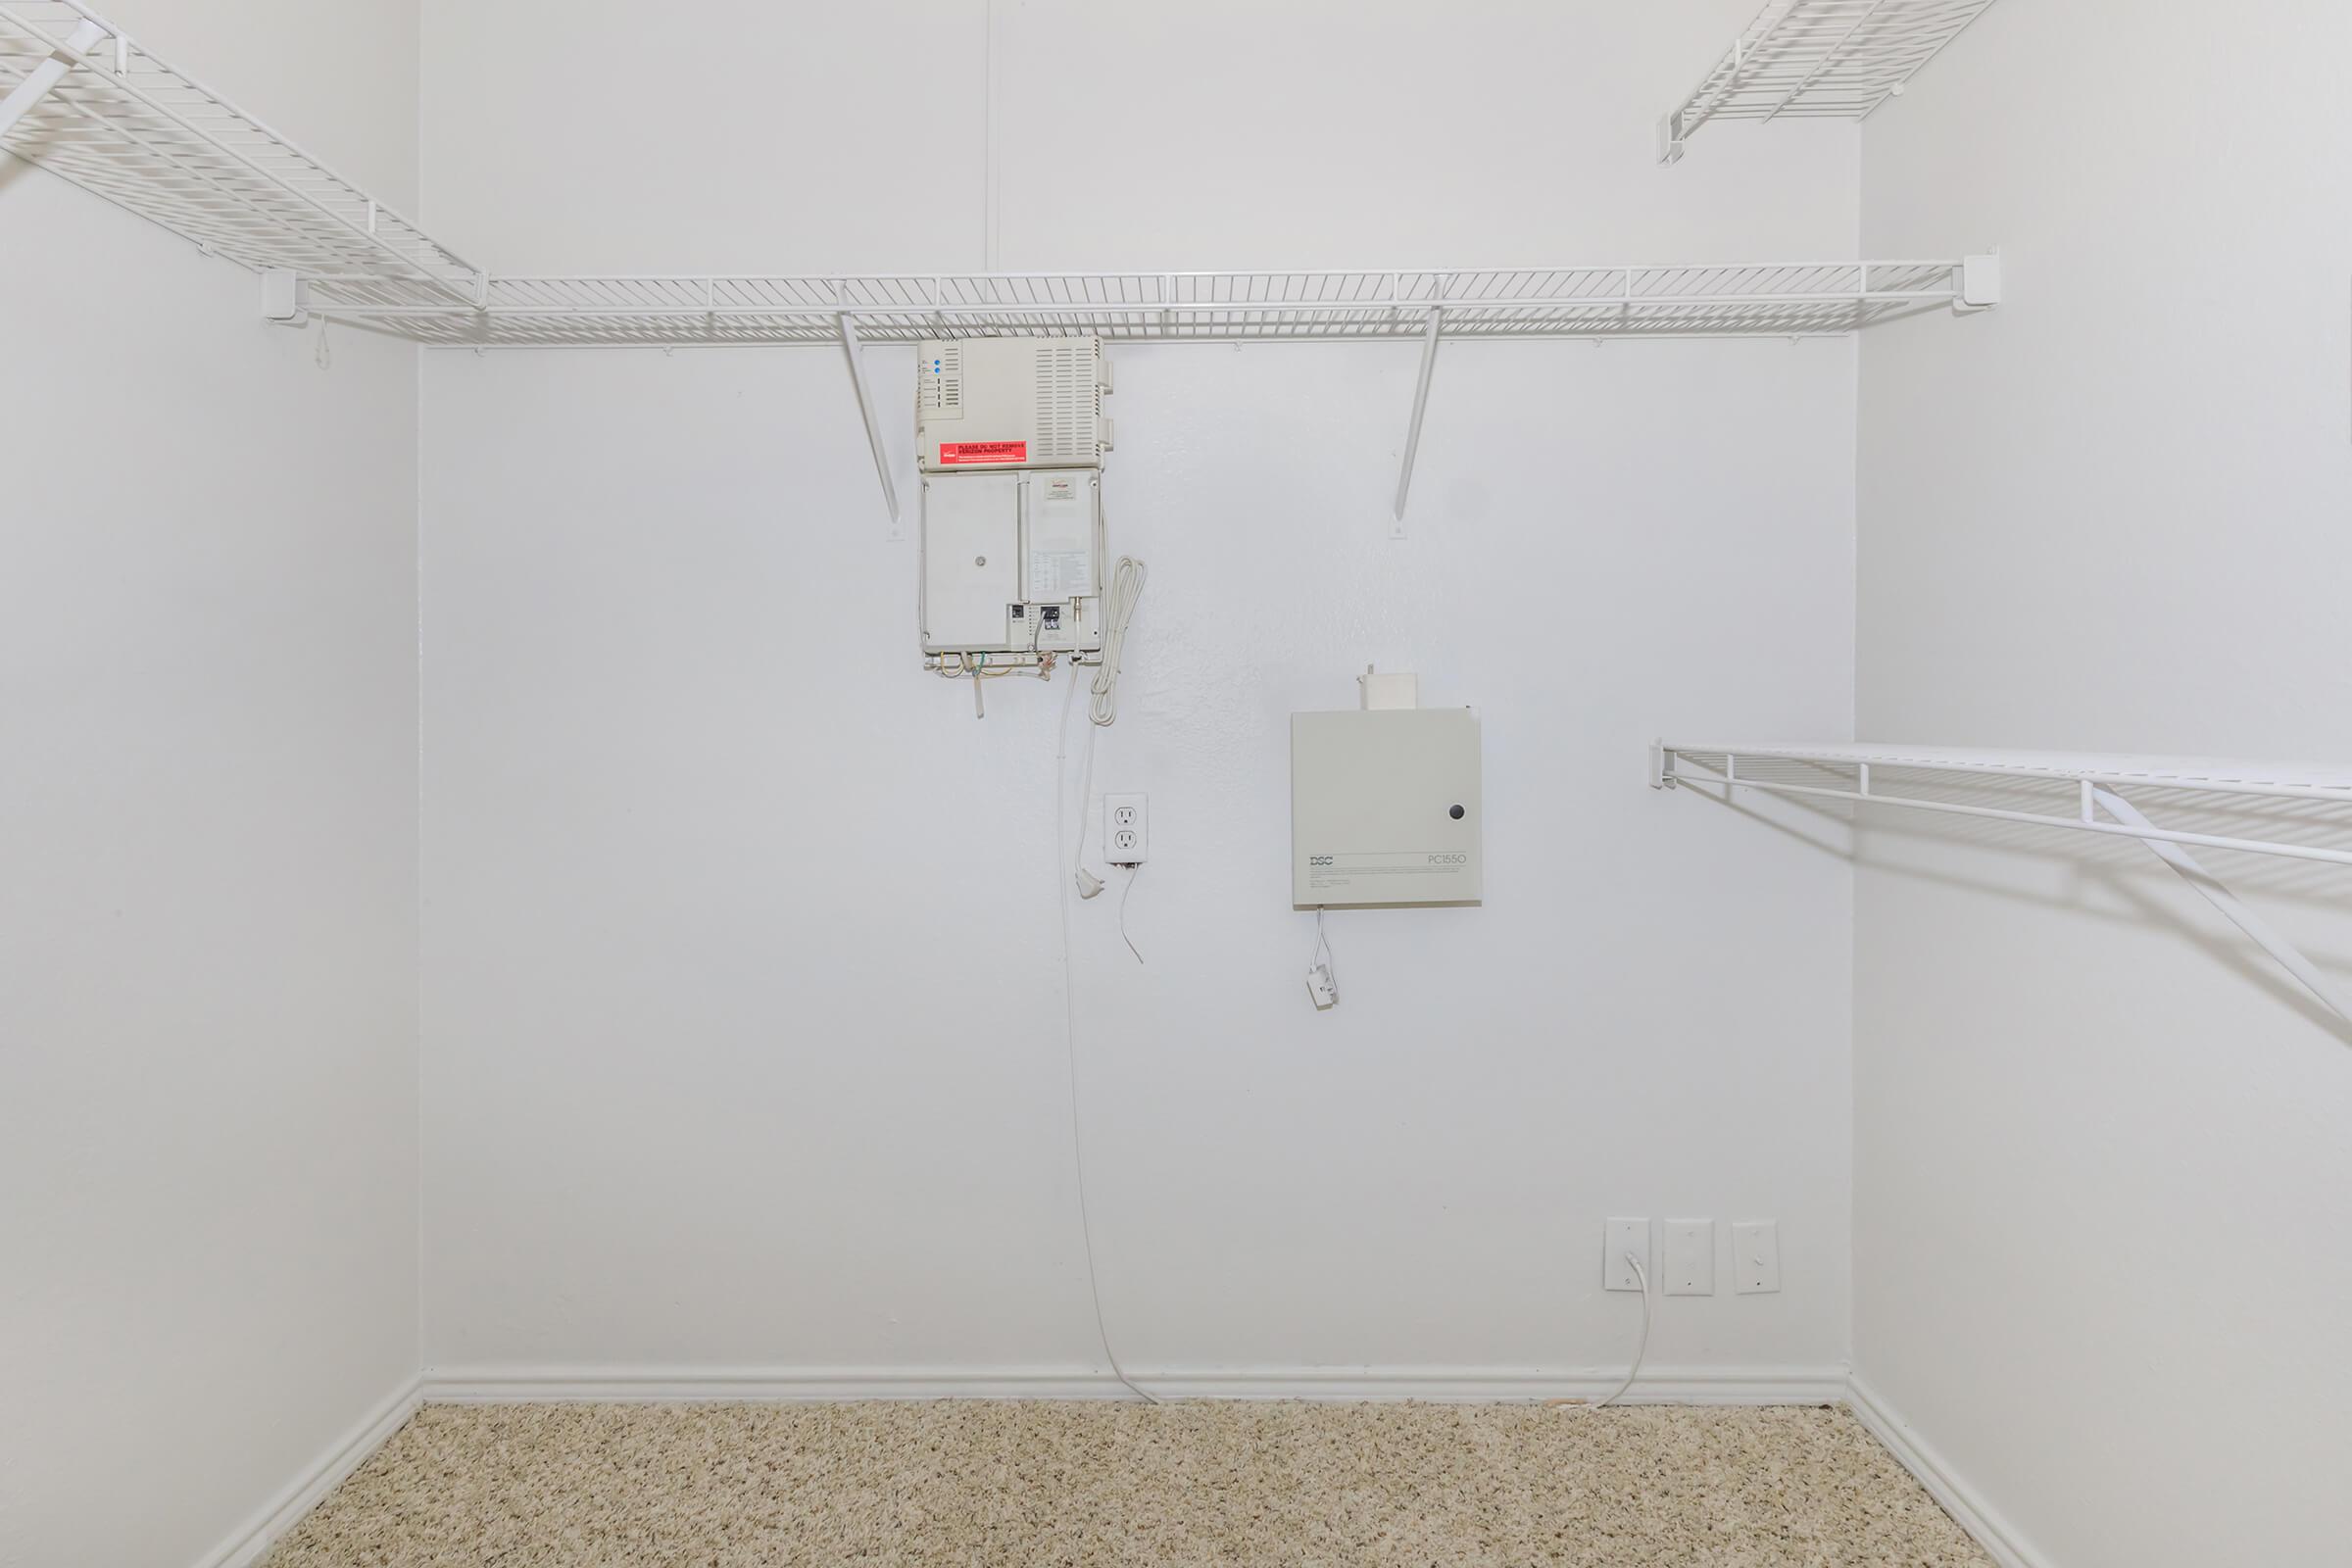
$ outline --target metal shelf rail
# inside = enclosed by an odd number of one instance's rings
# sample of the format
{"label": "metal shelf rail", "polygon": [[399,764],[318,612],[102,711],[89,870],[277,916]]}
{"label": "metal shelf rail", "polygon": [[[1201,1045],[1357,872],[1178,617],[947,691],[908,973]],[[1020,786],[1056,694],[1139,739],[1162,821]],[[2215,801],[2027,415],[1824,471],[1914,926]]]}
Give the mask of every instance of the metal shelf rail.
{"label": "metal shelf rail", "polygon": [[1678,162],[1690,135],[1713,120],[1799,118],[1865,119],[1888,98],[1901,95],[1912,76],[1989,6],[1993,0],[1771,0],[1682,104],[1659,122],[1660,162]]}
{"label": "metal shelf rail", "polygon": [[[2012,822],[2136,840],[2178,873],[2334,1012],[2352,1024],[2352,1008],[2319,969],[2189,853],[2192,848],[2240,852],[2352,866],[2352,849],[2253,832],[2225,834],[2160,828],[2125,793],[2161,790],[2170,799],[2244,807],[2322,802],[2346,809],[2331,825],[2352,830],[2352,767],[2103,754],[2023,753],[1934,747],[1793,743],[1671,743],[1661,740],[1651,747],[1648,780],[1653,788],[1692,787],[1838,801]],[[2021,791],[2029,798],[2014,805],[1987,805],[1983,792],[1987,785]]]}
{"label": "metal shelf rail", "polygon": [[1438,345],[1444,340],[1842,336],[1885,318],[1940,308],[1966,314],[1998,303],[1998,257],[1956,260],[1486,269],[773,276],[485,277],[470,304],[424,296],[412,281],[334,273],[308,279],[310,309],[446,347],[517,348],[838,343],[845,349],[870,431],[875,402],[862,382],[860,344],[1012,333],[1096,335],[1126,342],[1405,340],[1423,350],[1393,508],[1391,534],[1400,537]]}
{"label": "metal shelf rail", "polygon": [[834,276],[490,277],[479,302],[419,297],[412,284],[368,275],[313,275],[311,308],[340,319],[367,320],[430,344],[468,347],[835,343],[841,316],[852,316],[866,342],[1019,333],[1098,335],[1115,341],[1392,340],[1467,339],[1842,335],[1894,315],[1969,305],[1960,260],[1398,270],[967,273]]}
{"label": "metal shelf rail", "polygon": [[318,315],[440,347],[491,348],[832,344],[844,350],[871,440],[878,429],[858,349],[865,342],[1012,333],[1092,334],[1118,341],[1414,341],[1421,357],[1391,526],[1399,537],[1438,345],[1446,340],[1837,336],[1918,311],[1985,309],[1999,300],[1998,258],[1740,265],[844,275],[492,276],[216,93],[160,60],[78,0],[0,0],[0,147],[261,273],[263,315],[295,326]]}
{"label": "metal shelf rail", "polygon": [[8,151],[249,269],[350,274],[404,288],[414,299],[458,303],[473,298],[478,272],[454,252],[243,111],[162,61],[76,0],[13,0],[0,6],[0,137]]}

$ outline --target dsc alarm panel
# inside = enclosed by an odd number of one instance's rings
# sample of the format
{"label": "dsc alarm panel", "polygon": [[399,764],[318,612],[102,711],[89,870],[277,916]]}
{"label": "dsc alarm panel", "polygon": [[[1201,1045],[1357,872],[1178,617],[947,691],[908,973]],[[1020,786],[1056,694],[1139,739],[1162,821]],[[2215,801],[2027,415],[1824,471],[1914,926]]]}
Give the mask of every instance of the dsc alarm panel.
{"label": "dsc alarm panel", "polygon": [[1477,904],[1482,898],[1481,719],[1475,710],[1407,708],[1293,713],[1292,720],[1294,907]]}

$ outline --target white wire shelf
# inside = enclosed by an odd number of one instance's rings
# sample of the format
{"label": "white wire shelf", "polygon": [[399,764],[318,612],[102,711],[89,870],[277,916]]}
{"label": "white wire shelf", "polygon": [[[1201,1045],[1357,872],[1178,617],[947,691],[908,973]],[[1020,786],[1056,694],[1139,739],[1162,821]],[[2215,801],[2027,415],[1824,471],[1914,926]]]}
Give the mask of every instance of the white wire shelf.
{"label": "white wire shelf", "polygon": [[1666,116],[1660,125],[1661,161],[1678,160],[1689,137],[1711,120],[1770,120],[1781,118],[1866,118],[1889,97],[1901,94],[1910,78],[1994,0],[1771,0],[1682,104]]}
{"label": "white wire shelf", "polygon": [[17,0],[0,6],[0,97],[21,92],[22,115],[0,139],[6,150],[245,267],[400,280],[418,298],[462,301],[473,297],[475,270],[453,252],[225,99],[168,65],[75,0]]}
{"label": "white wire shelf", "polygon": [[[2233,760],[1811,743],[1659,743],[1650,749],[1651,787],[1719,790],[1727,800],[1740,791],[1936,812],[2136,840],[2281,966],[2344,1025],[2352,1025],[2352,1006],[2330,976],[2192,856],[2191,849],[2217,849],[2352,867],[2352,766]],[[2160,826],[2147,815],[2149,806],[2171,817],[2177,810],[2230,831],[2195,831]]]}
{"label": "white wire shelf", "polygon": [[251,269],[302,283],[266,296],[272,318],[299,323],[306,310],[436,345],[477,347],[836,343],[1022,333],[1096,335],[1115,341],[1480,339],[1841,335],[1890,317],[1941,307],[1978,308],[1997,295],[1997,272],[1953,260],[1378,270],[816,275],[491,276],[189,75],[168,65],[77,0],[0,0],[0,147]]}
{"label": "white wire shelf", "polygon": [[[2216,798],[2240,802],[2318,802],[2345,808],[2348,814],[2330,819],[2336,828],[2352,830],[2352,767],[2256,760],[2079,753],[2032,753],[1933,747],[1779,743],[1660,743],[1652,751],[1651,783],[1668,788],[1686,784],[1908,808],[2148,840],[2352,865],[2352,849],[2257,833],[2224,835],[2168,830],[2101,816],[2102,793],[2120,798],[2124,790],[2165,791],[2169,798]],[[2032,797],[1994,806],[1969,791],[2006,783]]]}
{"label": "white wire shelf", "polygon": [[1941,308],[1967,313],[1999,301],[1999,259],[1382,270],[785,275],[491,276],[239,109],[162,61],[77,0],[0,0],[0,147],[263,274],[262,314],[296,326],[315,314],[442,347],[491,348],[824,344],[844,350],[894,527],[901,517],[859,348],[865,343],[1011,334],[1090,335],[1115,341],[1419,341],[1422,359],[1394,505],[1393,536],[1400,537],[1435,356],[1442,340],[1840,336],[1886,318]]}
{"label": "white wire shelf", "polygon": [[365,320],[427,343],[457,346],[666,345],[704,343],[836,343],[845,315],[867,342],[1019,333],[1097,335],[1114,341],[1422,339],[1435,319],[1440,336],[1452,339],[1841,335],[1893,315],[1961,304],[1960,262],[1938,260],[1692,266],[1633,266],[1399,270],[1002,273],[838,276],[490,277],[476,303],[458,304],[406,281],[334,273],[312,280],[311,309],[340,319]]}

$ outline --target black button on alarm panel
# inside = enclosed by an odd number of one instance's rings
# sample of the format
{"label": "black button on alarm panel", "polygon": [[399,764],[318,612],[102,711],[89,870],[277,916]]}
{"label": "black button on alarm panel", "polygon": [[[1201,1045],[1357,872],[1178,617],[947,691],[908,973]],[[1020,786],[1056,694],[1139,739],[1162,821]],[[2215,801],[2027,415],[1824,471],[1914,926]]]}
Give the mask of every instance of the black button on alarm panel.
{"label": "black button on alarm panel", "polygon": [[1456,820],[1463,818],[1466,813],[1463,806],[1456,804],[1451,807],[1448,813],[1450,817]]}

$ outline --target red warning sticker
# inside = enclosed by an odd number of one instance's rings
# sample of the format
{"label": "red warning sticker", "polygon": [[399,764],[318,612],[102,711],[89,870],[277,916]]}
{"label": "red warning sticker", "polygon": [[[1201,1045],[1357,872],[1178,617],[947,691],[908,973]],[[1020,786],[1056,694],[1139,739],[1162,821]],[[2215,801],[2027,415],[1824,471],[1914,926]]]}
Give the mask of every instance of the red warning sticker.
{"label": "red warning sticker", "polygon": [[942,443],[939,448],[940,462],[944,465],[1024,463],[1027,459],[1027,443],[1023,441],[990,441],[983,442]]}

